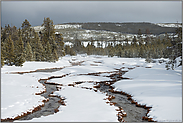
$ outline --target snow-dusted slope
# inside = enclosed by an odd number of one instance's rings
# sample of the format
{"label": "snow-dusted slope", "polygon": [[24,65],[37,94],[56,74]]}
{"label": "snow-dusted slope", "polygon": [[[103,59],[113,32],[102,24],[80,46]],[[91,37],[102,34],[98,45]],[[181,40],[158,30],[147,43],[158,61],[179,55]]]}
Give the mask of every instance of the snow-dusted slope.
{"label": "snow-dusted slope", "polygon": [[[54,25],[54,29],[68,29],[66,28],[73,29],[78,29],[82,27],[82,25],[76,24],[77,25],[65,24],[62,24],[58,25]],[[34,26],[36,27],[31,27],[35,29],[35,31],[40,31],[45,28],[42,26]]]}
{"label": "snow-dusted slope", "polygon": [[[72,42],[76,38],[83,41],[91,41],[91,37],[93,40],[104,41],[113,41],[115,36],[116,41],[124,41],[127,37],[129,41],[132,41],[135,35],[137,39],[137,34],[128,34],[124,33],[116,32],[101,30],[90,30],[82,29],[82,25],[76,24],[61,24],[59,25],[54,25],[55,30],[55,34],[62,34],[64,41],[68,41]],[[40,31],[45,27],[38,26],[36,26],[31,28],[34,28],[36,32]],[[150,36],[152,37],[156,37],[156,35],[151,34]],[[145,38],[145,34],[144,35],[143,33],[142,38]],[[116,25],[119,26],[119,24]]]}
{"label": "snow-dusted slope", "polygon": [[156,23],[156,25],[163,27],[182,27],[182,24],[178,23],[179,24],[175,23]]}

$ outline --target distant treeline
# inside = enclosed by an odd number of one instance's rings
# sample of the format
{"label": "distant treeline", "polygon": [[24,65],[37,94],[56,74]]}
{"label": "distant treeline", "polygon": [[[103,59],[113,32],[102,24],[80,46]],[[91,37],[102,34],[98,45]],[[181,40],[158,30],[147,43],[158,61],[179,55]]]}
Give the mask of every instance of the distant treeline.
{"label": "distant treeline", "polygon": [[97,22],[96,23],[94,22],[90,22],[86,23],[64,23],[67,24],[78,24],[82,25],[83,30],[84,29],[93,30],[103,30],[117,32],[132,34],[137,34],[137,30],[141,29],[142,33],[142,34],[146,34],[146,30],[149,30],[150,32],[151,33],[157,35],[165,33],[176,33],[176,31],[177,27],[162,27],[152,23],[146,22],[135,22],[121,23],[99,22],[101,23]]}

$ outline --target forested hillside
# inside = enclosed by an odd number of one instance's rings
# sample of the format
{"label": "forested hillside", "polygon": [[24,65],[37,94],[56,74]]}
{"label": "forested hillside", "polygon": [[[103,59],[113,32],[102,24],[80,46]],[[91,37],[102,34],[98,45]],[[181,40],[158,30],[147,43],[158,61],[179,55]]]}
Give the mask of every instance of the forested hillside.
{"label": "forested hillside", "polygon": [[103,30],[115,32],[127,33],[132,34],[136,34],[139,29],[141,29],[142,34],[146,34],[147,32],[148,31],[153,34],[154,34],[158,35],[166,32],[167,33],[175,33],[175,29],[179,27],[180,27],[180,23],[176,24],[176,22],[174,27],[163,27],[159,25],[161,24],[157,24],[146,22],[136,22],[120,23],[114,23],[106,22],[94,23],[90,22],[92,23],[64,23],[67,24],[77,24],[82,26],[82,29],[95,30]]}
{"label": "forested hillside", "polygon": [[[162,27],[156,24],[148,23],[75,23],[63,25],[54,25],[52,20],[49,18],[44,18],[42,25],[37,27],[31,27],[31,23],[26,19],[22,24],[21,28],[17,29],[17,27],[8,25],[1,29],[1,66],[5,65],[13,65],[20,66],[26,61],[44,61],[53,62],[57,61],[59,57],[65,56],[66,54],[70,55],[74,55],[82,53],[86,53],[89,55],[108,55],[109,57],[118,56],[118,57],[133,58],[137,57],[146,58],[146,62],[152,62],[152,59],[161,58],[168,58],[171,60],[167,64],[167,69],[175,67],[175,64],[181,65],[182,62],[178,63],[174,60],[178,57],[182,56],[182,27]],[[83,40],[84,35],[82,34],[87,32],[87,44]],[[128,33],[136,33],[130,37],[123,33],[125,32]],[[68,38],[72,36],[69,40],[70,44],[63,39],[66,37]],[[163,37],[158,36],[156,35],[164,32]],[[103,31],[99,32],[95,30],[106,30],[109,32]],[[91,28],[93,32],[89,31]],[[115,32],[121,32],[119,33],[113,33]],[[98,37],[95,36],[98,35]]]}

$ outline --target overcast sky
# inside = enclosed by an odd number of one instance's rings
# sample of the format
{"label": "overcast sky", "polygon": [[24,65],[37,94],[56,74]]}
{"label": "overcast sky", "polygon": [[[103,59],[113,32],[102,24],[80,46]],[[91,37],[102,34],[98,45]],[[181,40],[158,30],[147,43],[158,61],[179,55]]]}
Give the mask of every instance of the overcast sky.
{"label": "overcast sky", "polygon": [[70,22],[150,22],[154,23],[165,22],[182,22],[182,1],[1,1],[1,25],[4,27],[5,24],[9,24],[17,27],[21,27],[22,22],[27,18],[32,26],[42,25],[44,17],[49,17],[53,20],[54,24],[58,24]]}

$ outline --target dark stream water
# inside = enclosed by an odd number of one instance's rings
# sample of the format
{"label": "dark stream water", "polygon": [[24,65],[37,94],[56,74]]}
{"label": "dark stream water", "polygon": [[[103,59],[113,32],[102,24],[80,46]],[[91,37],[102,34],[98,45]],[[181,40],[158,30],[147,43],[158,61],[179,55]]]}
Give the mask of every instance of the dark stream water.
{"label": "dark stream water", "polygon": [[55,91],[57,91],[57,90],[56,86],[58,85],[49,84],[45,84],[43,79],[42,81],[41,79],[40,83],[44,83],[44,84],[46,87],[46,92],[40,95],[46,98],[49,98],[49,101],[47,102],[45,102],[45,106],[41,108],[41,110],[35,112],[19,119],[20,120],[30,120],[34,118],[38,118],[42,116],[47,116],[55,113],[55,110],[53,109],[56,109],[61,105],[58,101],[61,99],[57,97],[51,97],[48,95]]}
{"label": "dark stream water", "polygon": [[123,119],[127,122],[144,122],[144,120],[142,120],[142,117],[146,115],[147,111],[146,109],[140,107],[136,107],[136,105],[135,104],[131,104],[131,100],[130,102],[127,98],[128,97],[121,94],[116,94],[109,91],[110,87],[104,84],[105,83],[100,83],[100,88],[98,88],[99,90],[108,94],[109,95],[115,96],[115,99],[112,99],[111,102],[114,102],[118,104],[115,104],[115,106],[120,107],[122,107],[125,112],[127,113],[127,117],[123,117]]}

